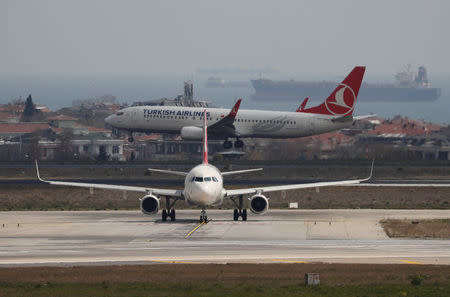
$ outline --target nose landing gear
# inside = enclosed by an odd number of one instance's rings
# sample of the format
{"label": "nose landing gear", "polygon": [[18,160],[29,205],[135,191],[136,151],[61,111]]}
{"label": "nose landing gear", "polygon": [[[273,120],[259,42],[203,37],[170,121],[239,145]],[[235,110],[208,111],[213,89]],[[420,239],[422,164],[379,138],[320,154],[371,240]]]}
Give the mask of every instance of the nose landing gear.
{"label": "nose landing gear", "polygon": [[208,223],[208,215],[207,217],[206,212],[204,208],[203,207],[201,214],[200,213],[200,218],[199,222],[200,224],[203,223],[205,224]]}
{"label": "nose landing gear", "polygon": [[131,130],[129,133],[128,142],[131,142],[129,143],[134,142],[133,132],[132,134]]}
{"label": "nose landing gear", "polygon": [[205,209],[202,209],[199,221],[199,223],[208,223],[208,219],[207,218]]}

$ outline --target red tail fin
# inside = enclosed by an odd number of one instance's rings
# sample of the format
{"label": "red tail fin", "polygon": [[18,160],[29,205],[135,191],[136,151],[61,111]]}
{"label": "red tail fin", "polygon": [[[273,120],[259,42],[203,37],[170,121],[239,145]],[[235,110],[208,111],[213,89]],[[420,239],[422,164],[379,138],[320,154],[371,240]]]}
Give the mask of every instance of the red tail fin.
{"label": "red tail fin", "polygon": [[365,70],[365,66],[356,66],[351,72],[342,82],[321,105],[306,109],[300,112],[329,115],[340,116],[351,116],[353,112],[364,74]]}
{"label": "red tail fin", "polygon": [[207,130],[207,112],[205,108],[204,111],[204,119],[203,128],[204,132],[203,137],[203,164],[208,164],[208,149]]}

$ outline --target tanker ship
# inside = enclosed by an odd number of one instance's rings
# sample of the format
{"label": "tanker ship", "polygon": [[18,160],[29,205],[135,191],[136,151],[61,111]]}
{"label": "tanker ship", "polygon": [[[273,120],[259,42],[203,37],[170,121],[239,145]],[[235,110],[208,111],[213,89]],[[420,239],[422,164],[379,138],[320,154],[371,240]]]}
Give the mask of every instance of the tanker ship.
{"label": "tanker ship", "polygon": [[[395,75],[396,80],[396,84],[378,84],[362,83],[358,98],[363,101],[391,101],[395,102],[410,101],[430,101],[437,100],[441,94],[441,88],[432,88],[428,80],[426,67],[420,66],[417,72],[411,71],[409,65],[406,71],[400,72]],[[252,96],[252,100],[265,100],[270,101],[274,100],[291,101],[303,100],[306,96],[312,100],[322,100],[327,96],[335,89],[338,82],[332,81],[319,81],[315,82],[299,81],[274,81],[266,79],[251,80],[256,93]]]}

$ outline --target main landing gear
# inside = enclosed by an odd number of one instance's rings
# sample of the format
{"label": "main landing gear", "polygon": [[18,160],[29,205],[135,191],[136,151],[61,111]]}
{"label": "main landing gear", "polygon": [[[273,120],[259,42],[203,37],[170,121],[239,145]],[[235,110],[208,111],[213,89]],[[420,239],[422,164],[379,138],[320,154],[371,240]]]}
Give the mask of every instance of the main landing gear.
{"label": "main landing gear", "polygon": [[[232,141],[231,141],[227,139],[226,139],[223,144],[223,146],[225,149],[229,149],[233,147],[233,145]],[[239,139],[237,139],[234,143],[234,147],[237,148],[242,148],[244,145],[243,141],[242,141]]]}
{"label": "main landing gear", "polygon": [[232,146],[232,142],[228,140],[225,140],[223,144],[224,149],[230,149]]}
{"label": "main landing gear", "polygon": [[237,203],[234,198],[231,198],[231,199],[236,206],[237,208],[238,209],[234,209],[233,216],[233,220],[236,221],[241,217],[242,219],[242,221],[247,221],[247,209],[243,209],[243,195],[241,195],[239,196],[239,200]]}
{"label": "main landing gear", "polygon": [[205,209],[202,209],[199,221],[199,223],[208,223],[208,220]]}
{"label": "main landing gear", "polygon": [[179,198],[174,198],[174,200],[171,204],[169,197],[166,197],[166,205],[167,209],[162,210],[162,221],[167,221],[167,218],[170,217],[171,221],[175,221],[176,216],[175,209],[172,209],[172,208],[178,199]]}

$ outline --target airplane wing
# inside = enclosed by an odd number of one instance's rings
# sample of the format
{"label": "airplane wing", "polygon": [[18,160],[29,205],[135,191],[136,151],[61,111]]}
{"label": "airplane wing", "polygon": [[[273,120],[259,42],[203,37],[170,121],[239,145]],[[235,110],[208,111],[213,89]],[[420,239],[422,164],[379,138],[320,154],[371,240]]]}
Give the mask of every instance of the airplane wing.
{"label": "airplane wing", "polygon": [[387,183],[379,182],[381,183],[375,182],[363,183],[355,185],[355,186],[376,187],[450,187],[450,182],[448,181],[444,181],[446,182],[433,182],[423,183],[413,182],[407,183],[391,182]]}
{"label": "airplane wing", "polygon": [[369,180],[372,178],[373,166],[374,162],[372,162],[371,170],[369,177],[364,179],[348,180],[339,181],[321,182],[310,183],[296,184],[275,186],[261,187],[250,188],[244,189],[240,189],[226,190],[225,197],[230,197],[239,195],[254,194],[266,192],[280,191],[287,190],[301,189],[322,187],[329,186],[357,185]]}
{"label": "airplane wing", "polygon": [[38,180],[45,183],[53,185],[78,187],[89,188],[105,189],[110,190],[118,190],[134,192],[151,193],[157,195],[176,197],[183,198],[183,190],[165,189],[151,188],[145,187],[131,186],[117,185],[101,184],[89,183],[71,182],[67,182],[46,180],[42,179],[40,175],[37,161],[35,161],[36,165],[36,169],[37,175]]}
{"label": "airplane wing", "polygon": [[148,168],[147,171],[154,172],[169,174],[183,176],[185,176],[189,173],[185,172],[177,171],[168,170],[156,169],[152,168]]}
{"label": "airplane wing", "polygon": [[250,169],[234,171],[223,172],[221,173],[222,175],[223,176],[239,174],[254,172],[263,170],[263,168],[257,168],[255,169]]}
{"label": "airplane wing", "polygon": [[237,113],[242,100],[243,99],[239,99],[231,110],[230,113],[219,121],[215,123],[210,126],[208,126],[208,134],[213,135],[219,137],[223,137],[234,136],[235,132],[235,128],[233,124]]}

